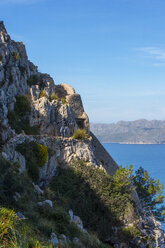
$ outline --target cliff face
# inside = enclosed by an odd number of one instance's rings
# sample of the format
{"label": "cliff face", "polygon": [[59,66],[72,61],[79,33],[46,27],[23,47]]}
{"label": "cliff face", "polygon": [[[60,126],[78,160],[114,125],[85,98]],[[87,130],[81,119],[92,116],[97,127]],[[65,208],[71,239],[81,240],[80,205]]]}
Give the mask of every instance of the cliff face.
{"label": "cliff face", "polygon": [[[99,142],[95,140],[95,148],[92,144],[93,141],[92,136],[84,142],[72,139],[73,132],[78,128],[84,129],[88,134],[90,133],[88,117],[84,110],[81,98],[71,86],[65,84],[55,85],[53,80],[49,75],[38,72],[37,67],[33,63],[29,61],[26,52],[25,47],[22,43],[11,40],[4,26],[3,22],[0,22],[0,124],[1,130],[0,135],[1,145],[5,144],[3,147],[3,151],[7,157],[15,161],[18,159],[20,163],[19,155],[14,153],[16,145],[27,140],[36,140],[56,152],[56,161],[55,166],[63,166],[69,163],[73,159],[83,159],[88,163],[97,166],[103,167],[103,160],[98,158],[95,151]],[[111,175],[116,171],[117,165],[104,149],[103,153],[109,158],[105,165]],[[64,132],[60,130],[62,126],[68,126],[69,134],[66,133],[67,138],[64,138]],[[50,156],[47,163],[49,168],[49,161],[52,161]],[[30,103],[29,110],[26,106]],[[49,178],[54,175],[50,173]],[[18,108],[22,105],[22,109]]]}
{"label": "cliff face", "polygon": [[[22,175],[28,171],[33,181],[35,189],[40,195],[49,184],[52,178],[56,175],[59,168],[62,170],[68,168],[73,161],[81,161],[92,168],[100,169],[112,177],[119,167],[106,151],[94,135],[90,132],[89,121],[88,117],[84,110],[81,97],[71,86],[65,84],[55,85],[54,80],[47,74],[40,73],[35,65],[29,61],[26,52],[25,47],[22,42],[16,42],[11,40],[4,26],[3,22],[0,22],[0,153],[0,158],[10,162],[19,164],[19,174]],[[145,237],[150,236],[150,239],[155,239],[151,243],[152,247],[165,247],[163,234],[158,226],[160,225],[151,217],[145,217],[141,220],[134,220]],[[107,240],[114,247],[136,247],[146,247],[139,239],[134,241],[131,246],[128,242],[122,243],[117,231],[113,231],[113,227],[111,232],[115,235]],[[73,134],[78,128],[86,132],[86,139],[75,139]],[[140,211],[141,206],[136,192],[134,192],[133,197],[137,212]],[[76,223],[81,226],[80,230],[84,232],[81,220],[70,211],[70,218],[78,220]],[[130,212],[130,216],[125,217],[127,225],[132,223],[132,215]],[[79,242],[76,246],[70,247],[104,247],[95,245],[91,246],[81,246]],[[150,231],[150,235],[146,232],[145,224]],[[122,228],[114,229],[117,230]]]}

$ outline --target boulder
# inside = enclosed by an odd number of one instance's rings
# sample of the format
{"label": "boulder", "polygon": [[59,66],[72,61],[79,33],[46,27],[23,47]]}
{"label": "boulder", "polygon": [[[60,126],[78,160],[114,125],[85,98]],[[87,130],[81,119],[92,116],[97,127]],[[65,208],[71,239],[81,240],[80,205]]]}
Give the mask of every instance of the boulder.
{"label": "boulder", "polygon": [[41,206],[49,205],[52,209],[53,205],[53,204],[51,200],[46,200],[42,202],[38,202],[38,204],[37,202],[38,206],[43,207]]}
{"label": "boulder", "polygon": [[64,89],[67,95],[72,95],[76,92],[75,91],[72,86],[69,85],[64,83],[61,83],[61,85]]}
{"label": "boulder", "polygon": [[16,214],[21,220],[25,220],[26,218],[21,212],[17,212]]}
{"label": "boulder", "polygon": [[54,247],[58,245],[59,243],[59,241],[55,233],[52,233],[49,241],[52,245]]}

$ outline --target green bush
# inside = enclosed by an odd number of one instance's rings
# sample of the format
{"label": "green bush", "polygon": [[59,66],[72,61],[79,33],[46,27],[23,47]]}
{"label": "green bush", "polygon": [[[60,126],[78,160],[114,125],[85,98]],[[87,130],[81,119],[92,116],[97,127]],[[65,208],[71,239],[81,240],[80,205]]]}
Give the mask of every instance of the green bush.
{"label": "green bush", "polygon": [[15,213],[14,212],[14,211],[4,208],[1,208],[0,206],[0,247],[9,248],[11,248],[16,247],[17,241],[16,232],[14,228],[15,228],[17,222],[17,218]]}
{"label": "green bush", "polygon": [[27,95],[19,95],[21,96],[16,96],[16,101],[14,106],[14,110],[17,116],[18,115],[20,117],[24,115],[31,110],[30,101]]}
{"label": "green bush", "polygon": [[27,84],[31,87],[33,85],[37,85],[38,83],[38,76],[36,75],[31,75],[27,80]]}
{"label": "green bush", "polygon": [[41,90],[40,93],[40,97],[39,95],[40,98],[45,97],[47,97],[47,95],[45,91],[46,90]]}
{"label": "green bush", "polygon": [[58,100],[58,98],[56,94],[54,93],[53,92],[50,96],[49,100],[51,101],[56,100]]}
{"label": "green bush", "polygon": [[128,242],[129,241],[133,240],[132,239],[132,237],[136,237],[137,238],[141,236],[141,234],[139,230],[134,226],[125,226],[127,227],[123,227],[121,230],[120,234],[122,239],[123,239]]}
{"label": "green bush", "polygon": [[72,137],[75,139],[80,139],[81,140],[89,138],[88,137],[88,135],[85,129],[76,129],[74,132]]}
{"label": "green bush", "polygon": [[14,193],[17,192],[22,195],[21,199],[23,200],[19,203],[23,209],[25,205],[27,201],[28,201],[27,196],[29,197],[30,201],[35,199],[37,197],[36,196],[34,192],[34,188],[31,181],[25,172],[21,174],[19,172],[19,164],[8,161],[2,158],[0,158],[0,205],[11,206],[12,208],[17,205],[18,201],[16,202],[14,198],[12,197],[16,194]]}
{"label": "green bush", "polygon": [[36,183],[39,178],[39,167],[43,167],[45,165],[48,155],[48,148],[40,144],[35,143],[37,142],[31,141],[33,142],[25,142],[21,144],[17,145],[16,150],[20,152],[21,154],[25,156],[26,160],[27,167],[29,176],[30,176]]}
{"label": "green bush", "polygon": [[14,211],[7,208],[4,208],[0,207],[0,248],[50,248],[54,248],[47,242],[40,242],[37,240],[38,238],[32,227],[27,221],[23,221],[18,218]]}
{"label": "green bush", "polygon": [[29,118],[28,115],[31,109],[29,97],[27,95],[23,95],[21,96],[16,96],[16,100],[13,111],[9,111],[8,114],[9,125],[14,129],[15,129],[16,133],[21,133],[22,131],[22,130],[28,135],[33,134],[31,135],[35,135],[39,134],[39,130],[38,126],[30,126],[29,122]]}
{"label": "green bush", "polygon": [[36,155],[37,155],[38,159],[39,166],[42,167],[44,166],[47,160],[48,154],[48,148],[47,147],[40,144],[37,144],[38,152]]}
{"label": "green bush", "polygon": [[14,54],[12,54],[15,61],[17,61],[19,58],[19,53],[15,52],[12,53]]}
{"label": "green bush", "polygon": [[10,162],[2,158],[0,158],[0,203],[13,203],[13,194],[16,192],[21,192],[20,179],[18,172],[18,168],[19,168],[18,164]]}
{"label": "green bush", "polygon": [[66,104],[67,102],[65,97],[62,97],[61,100],[62,104]]}

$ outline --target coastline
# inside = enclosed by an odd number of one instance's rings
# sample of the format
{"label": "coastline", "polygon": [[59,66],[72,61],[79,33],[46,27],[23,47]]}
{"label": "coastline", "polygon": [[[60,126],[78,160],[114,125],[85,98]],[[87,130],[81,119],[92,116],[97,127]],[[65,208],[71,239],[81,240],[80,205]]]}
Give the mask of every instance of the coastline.
{"label": "coastline", "polygon": [[139,145],[165,145],[165,143],[153,143],[139,142],[107,142],[101,141],[101,143],[112,144],[124,144]]}

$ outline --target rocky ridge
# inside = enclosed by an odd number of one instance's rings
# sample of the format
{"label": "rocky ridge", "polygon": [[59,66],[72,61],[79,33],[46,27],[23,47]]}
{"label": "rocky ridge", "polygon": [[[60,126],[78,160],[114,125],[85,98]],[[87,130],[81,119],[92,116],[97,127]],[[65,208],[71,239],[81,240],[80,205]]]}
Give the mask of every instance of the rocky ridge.
{"label": "rocky ridge", "polygon": [[137,144],[164,144],[165,142],[165,121],[154,120],[150,121],[143,119],[139,119],[141,120],[131,121],[120,121],[116,123],[107,124],[91,123],[90,126],[93,133],[98,137],[101,142],[112,143],[116,143]]}
{"label": "rocky ridge", "polygon": [[[90,132],[89,121],[88,117],[84,110],[81,97],[71,86],[64,84],[56,85],[51,77],[38,71],[37,66],[28,60],[25,47],[22,42],[16,42],[11,39],[6,30],[3,22],[0,22],[0,135],[1,157],[8,161],[20,163],[19,173],[23,174],[27,169],[27,160],[23,153],[20,152],[17,147],[22,144],[28,144],[35,143],[47,148],[48,152],[44,166],[39,167],[39,177],[35,183],[35,188],[39,195],[43,193],[42,192],[56,174],[57,168],[67,168],[72,161],[77,160],[83,160],[89,166],[99,168],[112,176],[119,167],[102,146],[95,136]],[[143,212],[143,218],[139,219],[139,227],[143,236],[150,237],[152,247],[165,248],[164,235],[160,228],[160,223],[156,221],[154,217],[148,214],[141,208],[138,197],[135,192],[133,197],[138,211]],[[127,243],[122,243],[116,230],[116,236],[110,238],[107,242],[117,248],[130,247]],[[88,139],[82,140],[73,139],[72,134],[79,128],[85,130],[88,135]],[[78,216],[74,217],[72,210],[69,211],[70,219],[76,221],[81,230],[85,231],[82,222]],[[65,124],[69,129],[69,134],[64,136],[60,128]],[[59,242],[54,232],[51,236],[52,243],[56,246]],[[142,248],[147,246],[138,240],[133,241],[136,246]],[[79,244],[79,240],[75,238],[74,242]],[[19,103],[24,109],[18,109]],[[133,224],[126,220],[127,225]],[[19,198],[18,194],[15,195]]]}

